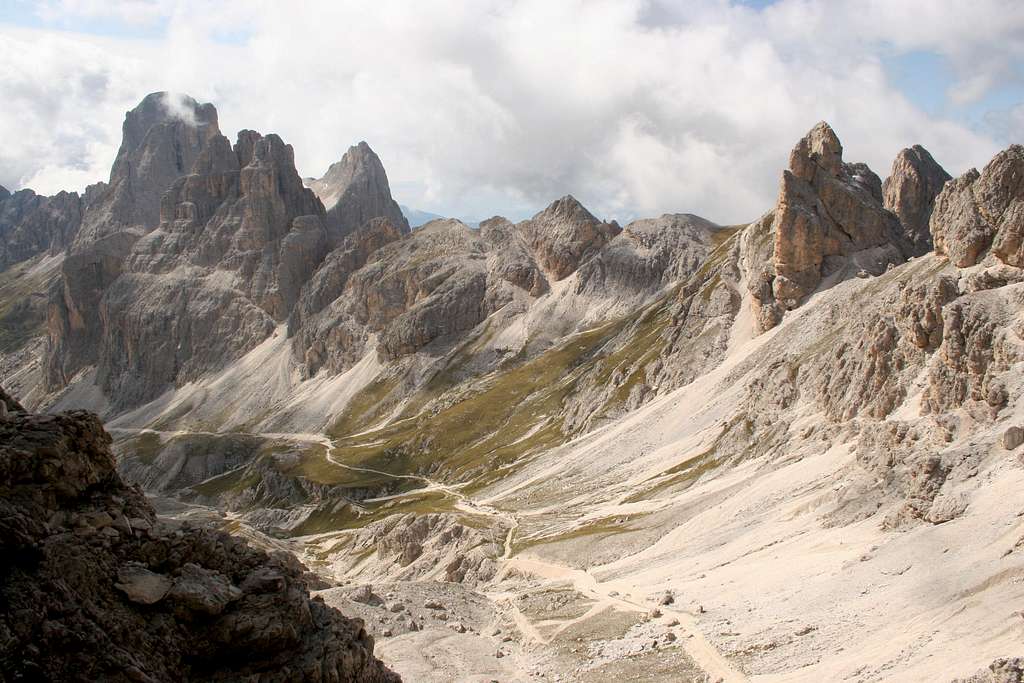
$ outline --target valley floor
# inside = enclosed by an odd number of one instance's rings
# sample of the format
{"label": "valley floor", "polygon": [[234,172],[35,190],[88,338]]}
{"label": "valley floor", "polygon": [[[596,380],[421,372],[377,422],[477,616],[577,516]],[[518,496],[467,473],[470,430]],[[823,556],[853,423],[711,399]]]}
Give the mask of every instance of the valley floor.
{"label": "valley floor", "polygon": [[[421,549],[429,570],[410,579],[397,577],[398,562],[370,544],[354,554],[351,543],[360,529],[330,529],[285,541],[262,539],[291,550],[340,587],[321,592],[326,601],[365,620],[383,660],[410,681],[466,681],[942,681],[971,676],[997,658],[1018,654],[1024,637],[1024,506],[1024,470],[1017,456],[998,441],[1006,426],[1024,421],[1024,404],[1012,403],[995,422],[975,424],[947,448],[968,448],[980,454],[977,467],[947,484],[943,494],[968,500],[965,512],[943,523],[883,529],[882,517],[897,501],[870,495],[880,485],[855,461],[856,434],[829,427],[811,404],[787,414],[785,450],[768,455],[753,449],[720,468],[715,451],[751,383],[747,382],[771,362],[776,337],[818,330],[866,284],[852,279],[823,291],[771,332],[754,337],[747,312],[736,321],[725,361],[696,381],[656,399],[618,421],[533,457],[483,489],[415,474],[395,474],[339,460],[328,437],[315,432],[261,434],[326,449],[333,466],[397,482],[391,491],[361,502],[408,514],[401,504],[430,495],[431,511],[459,517],[476,533],[492,538],[494,570],[486,579],[465,584],[437,581],[461,551],[457,546]],[[913,416],[920,386],[893,415]],[[225,521],[260,542],[260,536],[229,516]]]}

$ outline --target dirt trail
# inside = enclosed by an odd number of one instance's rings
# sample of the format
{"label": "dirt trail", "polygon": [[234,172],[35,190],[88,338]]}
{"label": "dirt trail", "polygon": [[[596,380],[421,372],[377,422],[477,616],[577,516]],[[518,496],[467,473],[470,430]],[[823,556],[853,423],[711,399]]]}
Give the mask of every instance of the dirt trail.
{"label": "dirt trail", "polygon": [[[558,626],[546,638],[537,627],[515,604],[515,594],[506,592],[490,593],[488,597],[507,606],[513,620],[526,639],[545,645],[571,626],[595,617],[609,608],[644,613],[649,612],[655,605],[622,596],[615,583],[598,581],[589,571],[531,557],[514,555],[514,538],[519,526],[519,515],[474,500],[452,487],[418,475],[398,475],[374,469],[348,465],[334,458],[329,449],[327,458],[331,463],[350,470],[398,479],[416,480],[424,483],[426,487],[402,494],[363,501],[385,500],[405,495],[434,491],[440,491],[457,499],[456,508],[466,512],[497,518],[510,525],[504,541],[499,578],[513,568],[558,585],[567,582],[578,592],[596,603],[581,616],[544,623]],[[694,616],[684,610],[660,607],[662,613],[678,620],[679,626],[686,634],[683,645],[687,653],[713,680],[720,679],[725,683],[748,680],[704,636],[697,626]]]}
{"label": "dirt trail", "polygon": [[[656,606],[633,596],[627,596],[627,590],[617,582],[601,582],[589,571],[533,557],[514,555],[514,541],[520,522],[517,514],[471,498],[452,486],[418,475],[395,474],[379,470],[346,464],[333,457],[334,441],[326,434],[306,433],[263,433],[231,432],[240,435],[320,444],[327,448],[327,460],[337,466],[353,471],[395,479],[421,482],[423,486],[407,492],[367,500],[363,503],[381,502],[406,496],[432,492],[440,492],[455,499],[454,507],[466,513],[491,517],[509,527],[503,543],[499,577],[515,570],[530,574],[550,584],[566,584],[595,603],[584,614],[571,618],[544,621],[543,627],[557,626],[545,637],[537,627],[515,604],[516,592],[492,592],[487,594],[490,599],[506,607],[517,627],[528,641],[546,645],[571,626],[593,618],[609,609],[646,613]],[[664,615],[675,618],[686,635],[683,640],[685,650],[698,666],[714,679],[720,679],[726,683],[747,680],[704,636],[697,626],[694,616],[686,611],[663,606],[659,608]],[[180,430],[166,431],[146,429],[110,428],[113,433],[154,433],[166,438],[190,435],[223,436],[227,433]]]}

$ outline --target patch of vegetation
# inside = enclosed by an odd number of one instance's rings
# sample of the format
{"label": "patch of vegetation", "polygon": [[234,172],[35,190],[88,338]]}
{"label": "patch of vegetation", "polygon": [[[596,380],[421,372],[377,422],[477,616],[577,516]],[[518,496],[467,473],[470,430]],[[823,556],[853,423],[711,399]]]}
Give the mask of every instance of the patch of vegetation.
{"label": "patch of vegetation", "polygon": [[[517,461],[526,455],[564,442],[561,413],[565,398],[573,391],[582,372],[599,353],[602,347],[622,329],[627,321],[622,319],[576,335],[534,359],[488,376],[453,403],[432,414],[415,414],[363,434],[351,434],[352,421],[341,419],[332,431],[337,438],[333,456],[348,465],[399,474],[421,471],[442,479],[473,480],[475,486],[483,485],[498,468]],[[319,465],[306,466],[320,481],[350,486],[360,479],[362,484],[377,483],[373,475],[361,475],[336,466],[324,467],[325,456]],[[383,392],[381,387],[369,387],[357,397],[357,405],[370,405]],[[436,384],[425,389],[430,394],[441,389]]]}
{"label": "patch of vegetation", "polygon": [[725,226],[711,233],[711,241],[714,248],[720,247],[731,239],[735,235],[745,229],[750,224],[736,224],[738,225]]}
{"label": "patch of vegetation", "polygon": [[597,541],[611,536],[636,530],[636,527],[630,525],[630,522],[646,517],[649,513],[637,513],[626,515],[618,515],[602,519],[558,533],[550,535],[534,536],[515,540],[513,544],[513,552],[517,553],[534,547],[588,538]]}
{"label": "patch of vegetation", "polygon": [[636,321],[634,331],[620,348],[598,361],[600,369],[595,379],[598,384],[607,384],[617,368],[627,372],[625,379],[616,388],[606,403],[601,409],[600,414],[607,415],[626,402],[634,387],[647,381],[646,370],[647,365],[661,355],[667,345],[667,340],[664,333],[670,323],[669,303],[674,296],[675,290],[663,300],[644,310]]}
{"label": "patch of vegetation", "polygon": [[237,493],[256,485],[261,481],[261,475],[249,465],[245,465],[205,481],[192,487],[193,491],[205,497],[215,498],[228,493]]}
{"label": "patch of vegetation", "polygon": [[451,500],[442,492],[432,491],[419,495],[411,495],[391,500],[357,506],[347,503],[325,505],[315,510],[298,526],[293,530],[292,535],[301,536],[349,530],[363,527],[392,515],[413,513],[418,514],[428,514],[452,511]]}
{"label": "patch of vegetation", "polygon": [[118,449],[122,454],[132,456],[136,458],[146,465],[152,465],[162,450],[163,446],[159,435],[153,432],[143,432],[128,439],[121,444]]}
{"label": "patch of vegetation", "polygon": [[328,430],[328,434],[332,436],[346,435],[363,431],[381,417],[387,402],[387,398],[399,384],[399,380],[393,377],[389,378],[378,377],[365,386],[350,399],[342,412]]}
{"label": "patch of vegetation", "polygon": [[737,423],[749,430],[753,429],[748,417],[743,416],[738,420],[733,422],[728,425],[724,425],[721,432],[709,448],[653,477],[646,482],[653,485],[642,489],[625,499],[622,503],[633,503],[654,498],[671,490],[682,490],[692,485],[704,475],[712,471],[724,463],[724,458],[718,457],[718,446],[725,434]]}

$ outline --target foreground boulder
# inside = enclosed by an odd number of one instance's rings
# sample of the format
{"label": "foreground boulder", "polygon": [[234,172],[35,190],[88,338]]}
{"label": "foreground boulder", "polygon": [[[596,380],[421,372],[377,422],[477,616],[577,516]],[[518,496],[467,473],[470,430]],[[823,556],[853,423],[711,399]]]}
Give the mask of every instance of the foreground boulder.
{"label": "foreground boulder", "polygon": [[128,488],[116,474],[109,436],[96,416],[78,411],[55,415],[30,415],[0,389],[0,575],[0,680],[121,681],[333,681],[392,682],[400,679],[373,656],[373,642],[358,620],[350,620],[317,599],[310,599],[306,581],[310,576],[294,557],[285,553],[266,554],[227,534],[207,528],[172,524],[159,519],[138,488]]}

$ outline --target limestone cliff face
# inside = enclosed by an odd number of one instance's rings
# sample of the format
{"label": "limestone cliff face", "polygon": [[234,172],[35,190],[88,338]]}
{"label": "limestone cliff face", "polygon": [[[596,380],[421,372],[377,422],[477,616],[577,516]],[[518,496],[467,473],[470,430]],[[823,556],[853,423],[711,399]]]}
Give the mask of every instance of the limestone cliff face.
{"label": "limestone cliff face", "polygon": [[930,223],[937,253],[947,256],[955,266],[963,268],[977,264],[989,253],[1008,265],[1019,267],[1024,266],[1024,146],[1013,145],[993,158],[981,173],[972,169],[960,177],[947,183],[937,199]]}
{"label": "limestone cliff face", "polygon": [[81,198],[76,193],[62,192],[50,197],[43,197],[27,189],[11,194],[4,190],[0,194],[0,271],[40,254],[56,255],[64,250],[74,239],[81,224],[83,207]]}
{"label": "limestone cliff face", "polygon": [[122,130],[122,142],[111,170],[109,181],[92,190],[93,197],[75,246],[76,250],[87,249],[90,243],[116,231],[129,230],[141,233],[155,228],[159,224],[161,197],[174,181],[188,173],[208,171],[217,167],[230,155],[230,143],[220,134],[216,109],[211,103],[199,104],[190,97],[163,92],[149,94],[126,115]]}
{"label": "limestone cliff face", "polygon": [[332,164],[323,178],[310,180],[306,183],[319,197],[327,210],[327,221],[332,237],[332,243],[337,244],[339,240],[371,219],[379,217],[386,218],[397,227],[408,230],[409,226],[397,202],[392,197],[383,163],[364,140],[349,148],[340,161]]}
{"label": "limestone cliff face", "polygon": [[616,223],[605,223],[598,220],[570,194],[560,199],[532,218],[517,225],[516,230],[522,236],[541,268],[556,282],[571,274],[584,262],[593,256],[606,244],[622,230]]}
{"label": "limestone cliff face", "polygon": [[354,621],[308,595],[311,576],[293,556],[282,553],[268,555],[221,531],[167,522],[158,518],[139,488],[126,486],[117,474],[108,436],[96,416],[78,411],[53,415],[28,415],[0,389],[0,551],[5,559],[0,568],[0,677],[11,680],[120,681],[211,680],[307,680],[388,683],[400,680],[373,656],[373,639]]}
{"label": "limestone cliff face", "polygon": [[[384,360],[392,360],[422,348],[436,339],[474,328],[501,301],[508,301],[507,284],[504,295],[489,290],[486,266],[486,248],[478,233],[455,220],[434,221],[410,236],[388,223],[377,223],[352,234],[341,250],[337,250],[313,279],[296,308],[303,313],[295,317],[293,348],[297,356],[303,360],[310,375],[326,365],[333,373],[345,370],[366,353],[371,335],[379,335],[378,352]],[[359,267],[351,271],[366,252],[373,254]],[[387,242],[376,250],[367,249],[375,243]]]}
{"label": "limestone cliff face", "polygon": [[258,345],[288,316],[303,286],[329,250],[322,206],[310,190],[304,188],[295,169],[292,149],[276,136],[243,131],[234,149],[235,159],[226,170],[183,177],[163,197],[160,227],[138,240],[125,261],[124,273],[105,291],[100,308],[104,325],[99,362],[99,382],[122,405],[131,405],[153,398],[167,388],[221,367]]}
{"label": "limestone cliff face", "polygon": [[750,273],[749,288],[755,299],[755,312],[762,330],[777,324],[785,311],[796,307],[817,288],[823,279],[842,270],[862,270],[875,275],[884,272],[887,266],[900,263],[920,248],[920,215],[927,212],[928,187],[912,198],[899,163],[896,176],[889,186],[895,202],[898,195],[906,200],[901,209],[913,225],[904,227],[897,216],[885,208],[881,181],[866,165],[843,162],[841,142],[828,124],[821,122],[796,144],[790,156],[789,169],[783,172],[778,201],[770,219],[761,219],[770,231],[772,248],[770,260]]}
{"label": "limestone cliff face", "polygon": [[83,200],[84,207],[81,223],[62,268],[61,276],[50,290],[48,312],[48,341],[44,359],[44,386],[47,391],[60,390],[81,370],[97,362],[102,331],[99,302],[107,286],[117,278],[123,269],[123,261],[137,238],[159,224],[161,196],[176,179],[189,173],[222,168],[231,163],[232,155],[229,142],[218,131],[216,110],[209,104],[200,105],[190,98],[163,93],[153,93],[144,98],[137,107],[126,114],[121,145],[108,182],[90,186]]}
{"label": "limestone cliff face", "polygon": [[916,145],[901,151],[893,162],[891,173],[883,185],[884,204],[887,209],[896,215],[903,227],[904,237],[911,247],[914,256],[918,256],[932,250],[932,240],[929,224],[936,198],[947,181],[952,180],[949,175],[922,146]]}

